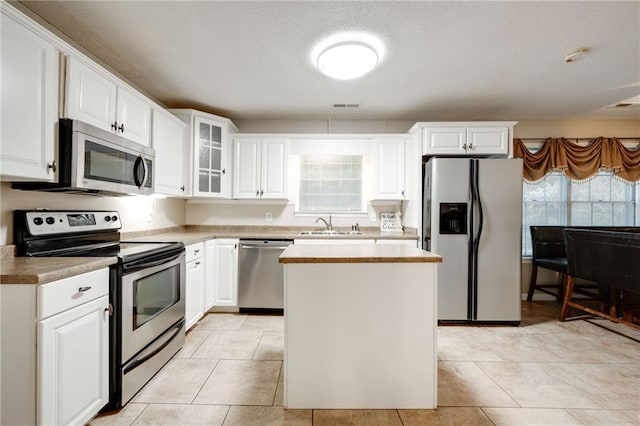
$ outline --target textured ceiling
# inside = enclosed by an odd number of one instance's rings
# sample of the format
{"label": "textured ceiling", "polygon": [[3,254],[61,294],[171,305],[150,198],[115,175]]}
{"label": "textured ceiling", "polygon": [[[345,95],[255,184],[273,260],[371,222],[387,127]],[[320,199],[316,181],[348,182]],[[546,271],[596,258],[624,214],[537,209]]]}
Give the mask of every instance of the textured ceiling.
{"label": "textured ceiling", "polygon": [[[640,119],[640,105],[613,109],[611,105],[640,95],[640,2],[557,2],[331,2],[309,1],[292,2],[136,1],[25,1],[21,3],[160,102],[171,107],[195,107],[234,118],[351,118],[440,120],[507,120],[593,118],[604,119]],[[372,73],[358,80],[336,81],[322,75],[315,69],[309,55],[315,45],[336,32],[361,31],[377,35],[384,46],[382,62]],[[582,46],[590,48],[589,54],[572,63],[563,62],[564,54]],[[360,103],[358,109],[340,110],[331,107],[337,103]]]}

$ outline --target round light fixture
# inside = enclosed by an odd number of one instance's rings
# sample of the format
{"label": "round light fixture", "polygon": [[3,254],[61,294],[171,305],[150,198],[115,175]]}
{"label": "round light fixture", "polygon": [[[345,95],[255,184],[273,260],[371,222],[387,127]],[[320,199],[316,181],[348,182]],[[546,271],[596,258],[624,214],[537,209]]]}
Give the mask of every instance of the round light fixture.
{"label": "round light fixture", "polygon": [[378,63],[378,53],[369,45],[361,42],[353,41],[348,41],[331,45],[321,52],[317,59],[317,66],[320,71],[326,75],[335,79],[346,80],[358,78],[370,72]]}

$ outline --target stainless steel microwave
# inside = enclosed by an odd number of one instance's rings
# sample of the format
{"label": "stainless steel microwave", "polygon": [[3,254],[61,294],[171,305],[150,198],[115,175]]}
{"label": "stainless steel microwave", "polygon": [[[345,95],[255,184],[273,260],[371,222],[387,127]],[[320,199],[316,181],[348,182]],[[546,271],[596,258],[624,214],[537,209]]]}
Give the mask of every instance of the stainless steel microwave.
{"label": "stainless steel microwave", "polygon": [[77,120],[60,119],[58,125],[59,134],[58,143],[58,182],[13,182],[12,187],[16,189],[79,193],[98,195],[149,195],[154,193],[155,150],[151,148],[129,141],[112,133]]}

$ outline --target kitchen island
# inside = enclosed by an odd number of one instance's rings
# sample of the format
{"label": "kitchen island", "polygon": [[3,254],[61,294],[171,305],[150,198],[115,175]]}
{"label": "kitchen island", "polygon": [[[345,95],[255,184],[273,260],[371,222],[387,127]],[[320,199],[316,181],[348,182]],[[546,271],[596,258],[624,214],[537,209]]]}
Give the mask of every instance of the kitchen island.
{"label": "kitchen island", "polygon": [[364,245],[292,245],[284,251],[279,260],[284,266],[285,349],[284,354],[284,406],[291,409],[298,408],[391,409],[395,408],[434,409],[437,404],[437,347],[436,343],[437,303],[436,289],[437,264],[443,261],[440,256],[408,246]]}

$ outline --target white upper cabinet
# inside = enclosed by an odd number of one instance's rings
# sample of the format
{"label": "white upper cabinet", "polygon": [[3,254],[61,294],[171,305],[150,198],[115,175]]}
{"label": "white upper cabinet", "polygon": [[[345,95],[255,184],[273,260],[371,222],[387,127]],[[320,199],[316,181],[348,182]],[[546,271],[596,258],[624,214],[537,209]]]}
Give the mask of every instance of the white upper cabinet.
{"label": "white upper cabinet", "polygon": [[156,152],[156,164],[155,191],[159,193],[181,197],[190,196],[189,162],[188,129],[186,124],[171,114],[161,109],[153,109],[152,146]]}
{"label": "white upper cabinet", "polygon": [[513,137],[513,127],[517,122],[468,122],[464,123],[452,122],[436,123],[417,123],[411,130],[422,130],[423,150],[423,155],[464,155],[473,156],[501,155],[508,156],[511,152],[511,141]]}
{"label": "white upper cabinet", "polygon": [[53,181],[56,177],[54,160],[55,160],[56,125],[58,116],[58,51],[50,41],[32,29],[36,25],[2,1],[1,8],[2,12],[0,26],[1,38],[0,61],[1,83],[1,104],[0,167],[3,180],[28,180]]}
{"label": "white upper cabinet", "polygon": [[109,131],[115,131],[116,111],[116,96],[117,88],[116,84],[74,58],[69,56],[67,63],[67,77],[65,107],[65,117],[76,119]]}
{"label": "white upper cabinet", "polygon": [[456,153],[465,154],[466,131],[466,127],[446,127],[442,128],[430,128],[424,129],[424,154],[446,154]]}
{"label": "white upper cabinet", "polygon": [[287,199],[287,186],[288,140],[283,138],[235,137],[234,142],[234,181],[233,197],[237,199]]}
{"label": "white upper cabinet", "polygon": [[121,136],[138,143],[148,146],[150,141],[151,105],[142,97],[122,87],[118,87],[116,107],[116,116],[117,130]]}
{"label": "white upper cabinet", "polygon": [[376,180],[376,192],[373,199],[388,200],[401,200],[405,198],[405,143],[404,139],[380,139],[375,141],[376,147],[376,163],[377,167]]}
{"label": "white upper cabinet", "polygon": [[65,109],[65,117],[80,120],[138,143],[148,146],[150,141],[151,105],[145,98],[121,86],[101,72],[97,68],[93,68],[73,57],[69,57],[67,63],[67,71]]}
{"label": "white upper cabinet", "polygon": [[261,161],[259,152],[261,143],[260,139],[247,138],[240,139],[236,138],[234,141],[234,165],[233,198],[259,198],[260,184],[260,174],[259,165]]}
{"label": "white upper cabinet", "polygon": [[509,134],[509,128],[505,126],[506,127],[469,127],[467,130],[467,149],[469,153],[481,155],[484,154],[508,154]]}
{"label": "white upper cabinet", "polygon": [[184,122],[188,124],[189,134],[188,138],[191,149],[190,175],[192,180],[192,197],[218,198],[231,198],[231,169],[230,165],[231,159],[229,134],[236,131],[235,125],[226,118],[190,109],[173,109],[168,110]]}

